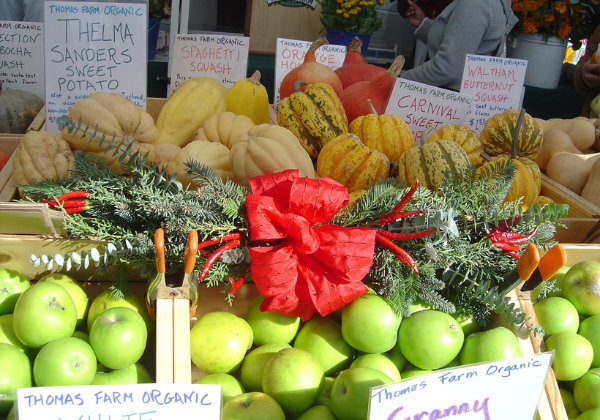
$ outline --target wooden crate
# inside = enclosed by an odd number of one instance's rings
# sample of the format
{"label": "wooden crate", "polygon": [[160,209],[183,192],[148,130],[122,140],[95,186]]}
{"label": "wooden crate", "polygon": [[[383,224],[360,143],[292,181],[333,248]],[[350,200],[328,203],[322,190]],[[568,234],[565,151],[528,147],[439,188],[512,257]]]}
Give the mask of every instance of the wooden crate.
{"label": "wooden crate", "polygon": [[600,218],[600,207],[593,204],[553,180],[543,173],[542,178],[541,195],[551,198],[556,203],[568,204],[569,208],[568,217],[573,218]]}

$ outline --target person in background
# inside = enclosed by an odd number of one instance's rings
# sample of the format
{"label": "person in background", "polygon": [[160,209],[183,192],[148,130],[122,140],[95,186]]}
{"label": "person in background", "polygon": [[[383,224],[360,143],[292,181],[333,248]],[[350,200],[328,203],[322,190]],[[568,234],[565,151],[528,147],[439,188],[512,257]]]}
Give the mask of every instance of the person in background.
{"label": "person in background", "polygon": [[11,21],[39,22],[43,22],[44,8],[43,10],[44,0],[0,0],[0,20]]}
{"label": "person in background", "polygon": [[581,116],[590,117],[591,103],[594,98],[600,93],[600,63],[594,63],[592,57],[596,54],[600,40],[600,24],[587,41],[585,52],[580,58],[575,67],[573,78],[574,85],[577,92],[583,95],[588,95],[582,109]]}
{"label": "person in background", "polygon": [[500,56],[504,51],[504,43],[511,29],[518,21],[511,8],[511,0],[454,0],[433,20],[426,17],[422,9],[411,0],[399,0],[398,12],[416,27],[415,37],[426,44],[427,56],[425,62],[401,73],[400,78],[439,87],[459,90],[465,61],[468,54]]}

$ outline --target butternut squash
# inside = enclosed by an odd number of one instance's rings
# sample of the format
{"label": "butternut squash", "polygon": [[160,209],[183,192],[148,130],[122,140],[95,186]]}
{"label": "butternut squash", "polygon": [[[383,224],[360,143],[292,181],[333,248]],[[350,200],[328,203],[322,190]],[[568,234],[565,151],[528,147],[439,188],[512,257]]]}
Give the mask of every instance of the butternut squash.
{"label": "butternut squash", "polygon": [[534,118],[542,127],[544,131],[555,129],[563,131],[570,137],[575,147],[581,151],[588,149],[594,144],[596,138],[594,125],[588,119],[582,118],[565,119],[555,118],[547,120],[536,118]]}
{"label": "butternut squash", "polygon": [[595,141],[592,147],[596,150],[600,151],[600,119],[596,119],[594,123],[595,133]]}
{"label": "butternut squash", "polygon": [[599,153],[589,154],[560,153],[551,158],[547,164],[546,171],[547,175],[552,179],[575,193],[580,195],[587,182],[590,175],[592,166],[594,162],[600,159],[600,152]]}
{"label": "butternut squash", "polygon": [[600,207],[600,159],[596,159],[592,165],[589,177],[581,193],[581,197],[585,199],[595,205]]}
{"label": "butternut squash", "polygon": [[582,153],[573,144],[570,137],[564,131],[556,129],[551,129],[543,132],[543,142],[537,157],[533,159],[541,169],[545,170],[549,160],[554,156],[560,153],[564,153],[564,152],[577,154]]}

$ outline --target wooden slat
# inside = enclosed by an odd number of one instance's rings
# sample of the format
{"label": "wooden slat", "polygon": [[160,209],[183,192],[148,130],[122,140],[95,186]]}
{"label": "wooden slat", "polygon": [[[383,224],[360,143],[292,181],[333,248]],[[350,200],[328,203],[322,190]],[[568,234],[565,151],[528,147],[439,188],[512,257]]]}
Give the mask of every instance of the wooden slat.
{"label": "wooden slat", "polygon": [[190,345],[190,301],[182,299],[175,299],[173,310],[173,334],[174,354],[173,361],[174,383],[179,384],[192,384]]}
{"label": "wooden slat", "polygon": [[566,227],[557,227],[554,237],[556,241],[562,244],[573,244],[586,243],[591,231],[600,224],[600,219],[590,218],[564,218],[557,221]]}
{"label": "wooden slat", "polygon": [[0,202],[0,234],[17,235],[15,234],[34,235],[48,235],[55,236],[59,235],[64,236],[66,234],[62,212],[50,210],[47,204],[43,203],[30,203]]}
{"label": "wooden slat", "polygon": [[158,299],[155,301],[156,309],[156,326],[157,330],[156,349],[156,382],[160,384],[174,384],[174,367],[173,363],[174,357],[174,319],[173,315],[174,299]]}
{"label": "wooden slat", "polygon": [[41,131],[45,130],[46,120],[45,109],[45,105],[36,116],[27,129],[27,131]]}
{"label": "wooden slat", "polygon": [[556,203],[568,204],[569,208],[568,217],[577,218],[600,218],[600,207],[594,205],[550,178],[544,174],[542,174],[542,180],[541,195],[551,198]]}

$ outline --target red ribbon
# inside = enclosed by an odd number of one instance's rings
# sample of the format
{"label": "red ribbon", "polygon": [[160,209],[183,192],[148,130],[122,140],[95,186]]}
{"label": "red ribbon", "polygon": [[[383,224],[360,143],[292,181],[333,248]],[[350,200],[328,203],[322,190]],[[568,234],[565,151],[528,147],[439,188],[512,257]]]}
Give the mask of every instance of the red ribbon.
{"label": "red ribbon", "polygon": [[350,228],[326,224],[349,200],[348,191],[343,185],[329,178],[312,179],[299,176],[299,170],[288,170],[283,172],[256,177],[249,180],[252,194],[248,194],[246,199],[251,241],[262,241],[265,245],[250,247],[251,259],[250,267],[253,280],[264,299],[261,310],[299,317],[304,321],[310,319],[316,310],[322,316],[329,314],[368,292],[362,281],[372,265],[375,245],[375,230],[367,228]]}

